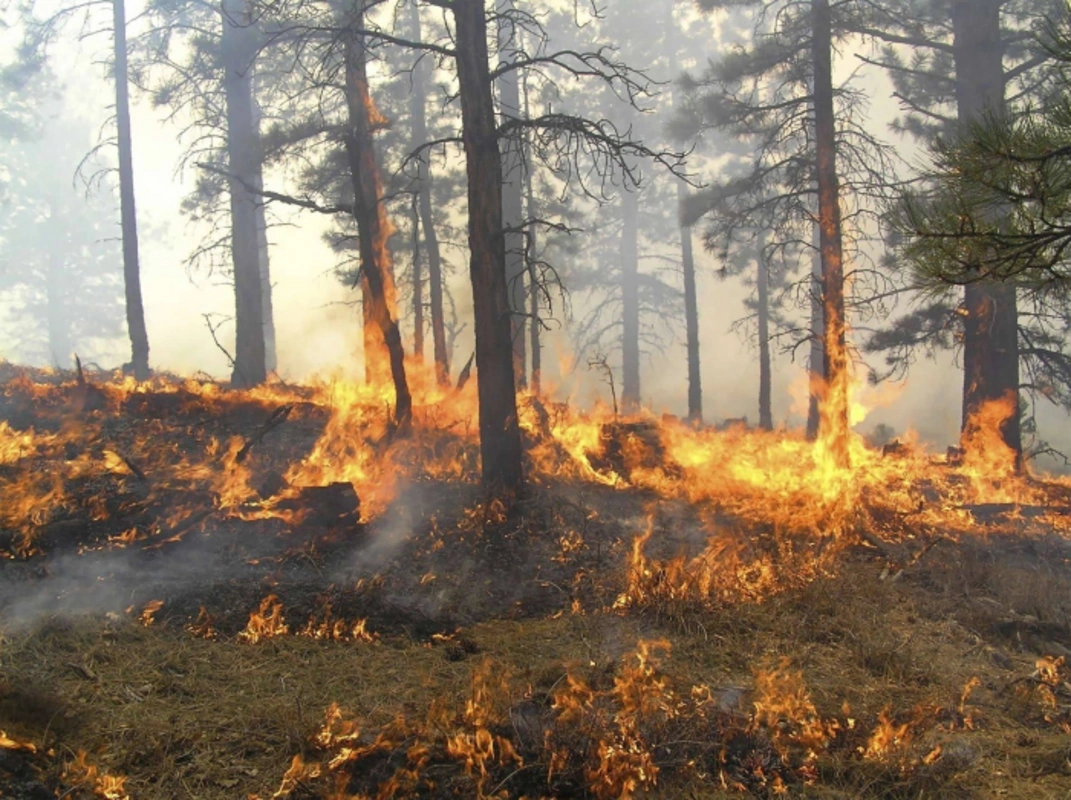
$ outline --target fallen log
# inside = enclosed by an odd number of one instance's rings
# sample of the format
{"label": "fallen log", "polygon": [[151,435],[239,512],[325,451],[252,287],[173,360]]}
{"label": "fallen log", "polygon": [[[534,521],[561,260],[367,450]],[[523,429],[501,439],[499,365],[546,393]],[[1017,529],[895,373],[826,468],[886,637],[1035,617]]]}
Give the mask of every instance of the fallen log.
{"label": "fallen log", "polygon": [[360,500],[352,485],[346,481],[322,486],[313,486],[299,487],[293,496],[283,498],[275,506],[275,510],[295,512],[295,523],[326,527],[335,527],[359,522],[360,512]]}
{"label": "fallen log", "polygon": [[1035,505],[1031,504],[1023,505],[1012,503],[980,503],[957,506],[960,510],[964,510],[971,514],[976,521],[983,522],[1010,515],[1014,515],[1030,519],[1038,518],[1049,515],[1066,516],[1071,516],[1071,507]]}
{"label": "fallen log", "polygon": [[613,471],[618,475],[628,479],[633,471],[639,468],[652,469],[667,466],[667,458],[659,427],[654,423],[645,421],[635,422],[626,422],[614,421],[602,425],[600,429],[600,443],[598,451],[588,451],[586,454],[592,467],[601,472]]}

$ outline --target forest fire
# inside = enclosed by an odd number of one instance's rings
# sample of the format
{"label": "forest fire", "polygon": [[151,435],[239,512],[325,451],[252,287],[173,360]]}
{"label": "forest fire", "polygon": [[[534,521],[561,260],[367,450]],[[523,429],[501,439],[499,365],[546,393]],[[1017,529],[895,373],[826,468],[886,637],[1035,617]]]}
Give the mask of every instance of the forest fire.
{"label": "forest fire", "polygon": [[[417,391],[412,435],[395,432],[387,409],[391,388],[341,383],[313,385],[302,390],[262,387],[254,392],[223,395],[211,385],[162,381],[147,386],[106,382],[92,387],[103,398],[101,411],[77,412],[68,404],[78,385],[11,381],[4,390],[10,398],[26,398],[59,433],[2,428],[4,528],[19,532],[14,555],[32,554],[36,533],[76,502],[100,522],[122,509],[111,509],[104,491],[74,500],[70,487],[107,478],[127,484],[148,484],[150,493],[206,496],[201,506],[172,507],[156,522],[157,534],[179,529],[212,513],[248,520],[273,518],[300,525],[302,488],[352,485],[365,523],[385,512],[405,481],[473,481],[475,477],[475,398],[472,392],[451,393],[429,380],[425,391]],[[523,397],[521,425],[530,443],[532,477],[538,481],[576,479],[623,490],[639,489],[711,508],[740,523],[757,523],[821,537],[900,536],[910,527],[943,526],[966,531],[984,513],[1024,514],[1062,531],[1071,530],[1066,479],[1041,479],[1016,471],[1014,455],[1000,439],[999,428],[1012,410],[1004,400],[983,406],[952,456],[935,456],[914,445],[899,443],[883,450],[867,447],[860,435],[849,433],[849,466],[829,461],[826,439],[811,443],[795,432],[697,428],[681,421],[642,415],[620,418],[604,407],[586,413],[536,396]],[[227,438],[201,437],[201,448],[179,453],[163,419],[146,419],[119,453],[105,432],[119,410],[172,397],[211,409],[244,404],[269,410],[298,403],[328,413],[326,424],[309,454],[292,461],[268,489],[253,488],[257,449],[263,430]],[[139,538],[133,526],[110,538],[110,546],[124,546]]]}

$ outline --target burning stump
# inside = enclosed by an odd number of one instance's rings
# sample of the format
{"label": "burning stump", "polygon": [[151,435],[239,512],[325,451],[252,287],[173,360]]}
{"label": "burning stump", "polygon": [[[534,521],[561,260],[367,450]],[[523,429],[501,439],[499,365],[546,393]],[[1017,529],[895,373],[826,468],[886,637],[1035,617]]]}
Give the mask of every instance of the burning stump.
{"label": "burning stump", "polygon": [[360,518],[360,500],[352,485],[347,482],[330,483],[325,486],[292,487],[280,476],[270,476],[260,488],[258,492],[264,499],[279,498],[274,505],[275,509],[293,513],[294,524],[331,528],[357,524]]}
{"label": "burning stump", "polygon": [[587,456],[592,467],[601,472],[613,472],[628,480],[636,469],[654,469],[667,467],[667,456],[657,425],[651,422],[615,422],[603,424],[600,430],[600,446],[598,451],[588,451]]}

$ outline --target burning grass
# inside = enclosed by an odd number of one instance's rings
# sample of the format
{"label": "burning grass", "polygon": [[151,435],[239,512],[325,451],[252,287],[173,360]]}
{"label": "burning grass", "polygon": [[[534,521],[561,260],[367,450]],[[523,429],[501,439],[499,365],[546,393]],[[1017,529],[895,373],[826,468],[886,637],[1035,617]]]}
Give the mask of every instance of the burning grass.
{"label": "burning grass", "polygon": [[382,391],[340,383],[231,393],[208,384],[164,380],[143,384],[51,380],[25,373],[6,382],[0,409],[0,527],[8,557],[0,562],[0,730],[0,778],[75,797],[711,797],[740,795],[834,797],[1065,797],[1071,789],[1066,736],[1071,732],[1071,605],[1071,484],[1012,473],[989,437],[1002,411],[992,407],[951,460],[905,445],[879,452],[851,439],[851,470],[830,462],[823,448],[787,432],[713,431],[642,415],[625,420],[528,397],[522,407],[533,488],[511,507],[482,498],[475,483],[474,397],[424,386],[416,393],[412,436],[391,429]]}
{"label": "burning grass", "polygon": [[[433,639],[392,634],[377,642],[330,642],[299,636],[276,637],[251,646],[231,637],[213,641],[196,638],[175,625],[94,618],[52,621],[4,641],[1,708],[9,738],[41,752],[90,754],[99,773],[123,778],[130,797],[561,796],[622,797],[646,789],[665,797],[756,795],[910,797],[1064,797],[1071,786],[1067,755],[1068,715],[1067,669],[1060,657],[1039,659],[980,637],[953,619],[930,619],[926,609],[938,601],[916,586],[881,583],[876,565],[860,565],[848,577],[821,579],[763,604],[747,603],[697,615],[691,632],[670,621],[613,612],[479,623],[464,630],[479,652],[459,658]],[[62,781],[66,756],[40,760],[45,778]],[[28,701],[21,687],[47,687],[47,694]]]}

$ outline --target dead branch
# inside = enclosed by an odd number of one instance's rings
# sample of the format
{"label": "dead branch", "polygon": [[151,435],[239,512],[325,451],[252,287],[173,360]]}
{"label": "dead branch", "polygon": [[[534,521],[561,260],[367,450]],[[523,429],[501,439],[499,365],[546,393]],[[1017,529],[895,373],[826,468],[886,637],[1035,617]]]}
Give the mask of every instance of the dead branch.
{"label": "dead branch", "polygon": [[267,420],[263,423],[238,452],[235,459],[236,463],[242,463],[247,456],[252,447],[262,441],[267,434],[284,423],[295,407],[291,404],[282,406],[274,410]]}

